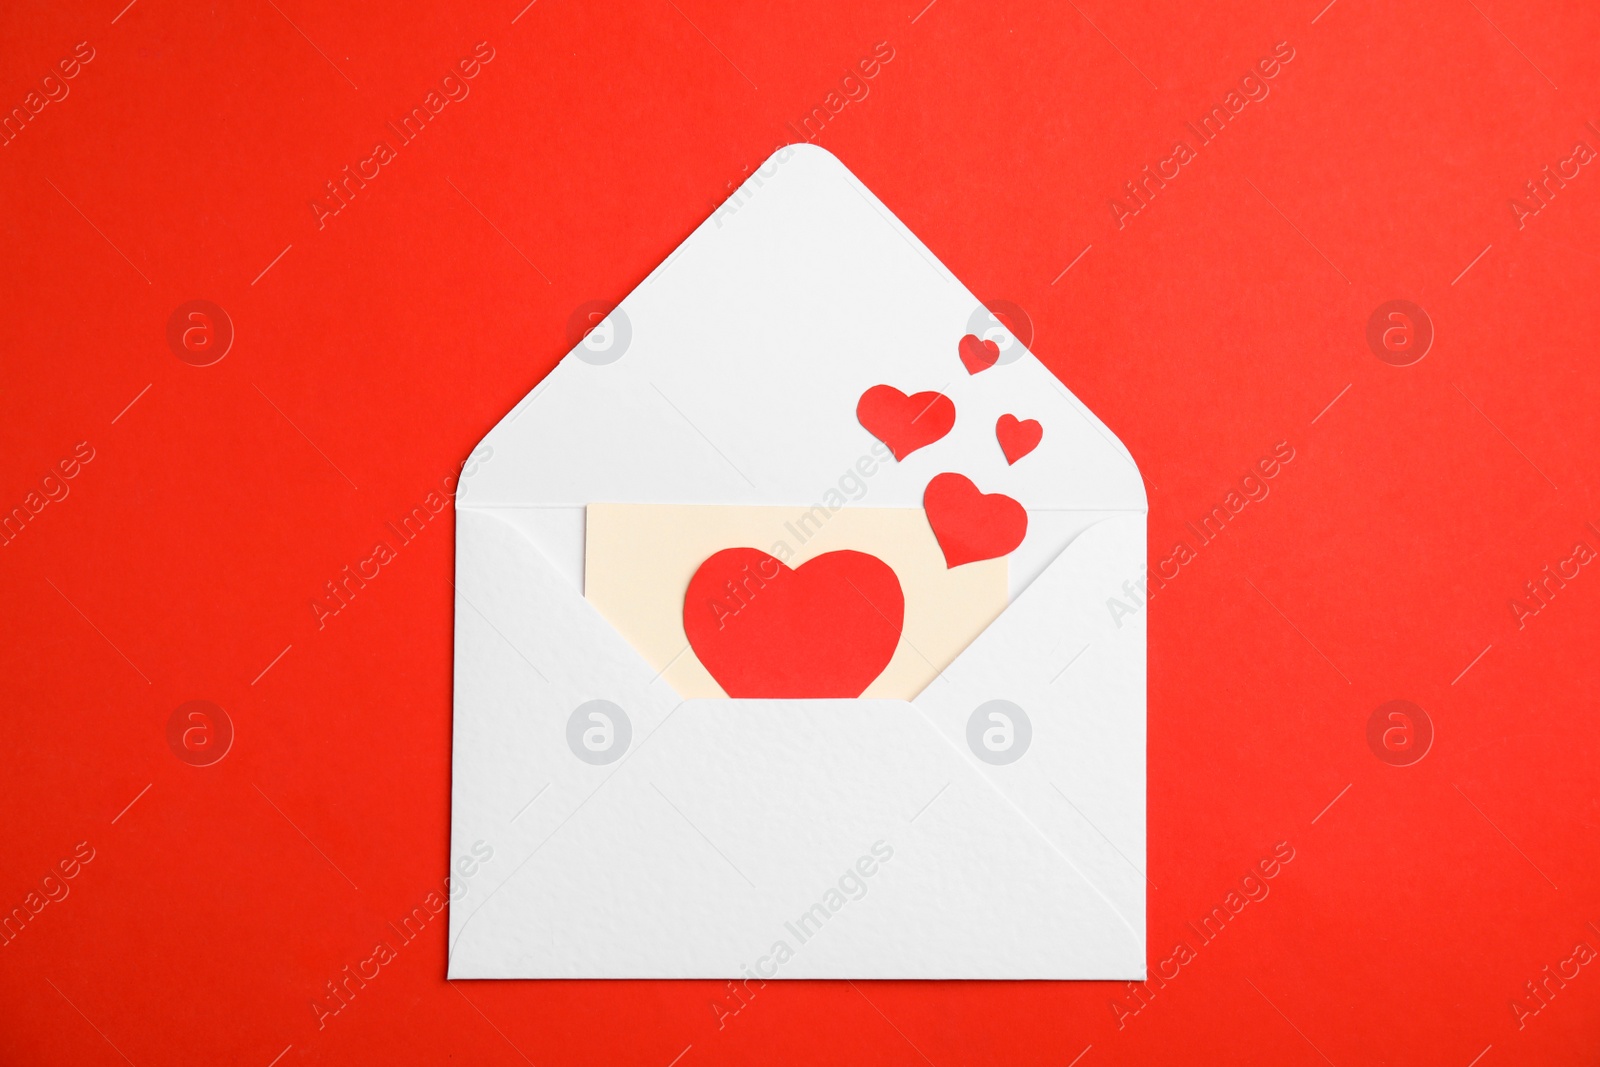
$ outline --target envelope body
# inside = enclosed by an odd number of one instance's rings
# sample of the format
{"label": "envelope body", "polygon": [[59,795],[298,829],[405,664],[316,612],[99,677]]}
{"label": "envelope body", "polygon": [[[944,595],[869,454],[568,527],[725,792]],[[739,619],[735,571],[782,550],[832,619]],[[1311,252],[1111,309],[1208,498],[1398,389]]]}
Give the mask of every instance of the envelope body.
{"label": "envelope body", "polygon": [[[492,430],[458,496],[449,976],[456,978],[712,978],[1143,979],[1145,971],[1145,491],[1133,459],[1111,433],[834,156],[809,145],[779,150]],[[584,599],[584,509],[598,503],[781,506],[820,523],[848,507],[921,508],[929,480],[949,471],[1024,505],[1028,532],[1008,558],[1008,605],[912,700],[687,700]],[[948,396],[958,413],[947,435],[896,462],[856,419],[857,398],[878,384]],[[1003,415],[1040,422],[1039,445],[1011,463],[995,439]],[[973,373],[957,355],[965,336],[996,341],[996,360]]]}

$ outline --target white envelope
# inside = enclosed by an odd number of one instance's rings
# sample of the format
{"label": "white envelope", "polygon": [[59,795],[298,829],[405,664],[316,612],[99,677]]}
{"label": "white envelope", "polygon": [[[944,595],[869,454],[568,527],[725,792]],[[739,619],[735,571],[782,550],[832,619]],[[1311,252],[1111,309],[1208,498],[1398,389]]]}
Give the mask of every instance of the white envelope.
{"label": "white envelope", "polygon": [[[815,146],[778,151],[486,436],[458,496],[450,978],[700,978],[1143,979],[1145,974],[1145,613],[1125,610],[1146,566],[1146,496],[1130,454],[835,157]],[[878,383],[950,396],[959,416],[944,440],[876,469],[856,506],[917,509],[931,477],[953,470],[1026,506],[1028,534],[1009,560],[1010,604],[915,700],[682,700],[583,597],[584,506],[595,502],[815,506],[875,443],[854,416],[857,397]],[[1040,420],[1044,436],[1034,453],[1009,466],[994,438],[1003,413]],[[971,375],[956,356],[968,332],[999,339],[1000,362]]]}

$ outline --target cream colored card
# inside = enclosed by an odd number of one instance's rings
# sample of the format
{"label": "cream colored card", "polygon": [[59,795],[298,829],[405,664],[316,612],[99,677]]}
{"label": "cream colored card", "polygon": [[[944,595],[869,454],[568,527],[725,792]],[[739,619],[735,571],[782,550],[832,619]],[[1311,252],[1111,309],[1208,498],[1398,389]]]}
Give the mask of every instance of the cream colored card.
{"label": "cream colored card", "polygon": [[829,513],[823,508],[632,504],[591,504],[587,507],[584,596],[683,698],[727,696],[692,651],[683,626],[684,597],[693,574],[707,558],[723,548],[756,547],[793,568],[827,552],[849,549],[874,555],[894,569],[905,598],[904,625],[900,641],[886,668],[862,695],[868,698],[913,699],[1007,607],[1007,560],[987,560],[949,569],[922,509],[845,508]]}

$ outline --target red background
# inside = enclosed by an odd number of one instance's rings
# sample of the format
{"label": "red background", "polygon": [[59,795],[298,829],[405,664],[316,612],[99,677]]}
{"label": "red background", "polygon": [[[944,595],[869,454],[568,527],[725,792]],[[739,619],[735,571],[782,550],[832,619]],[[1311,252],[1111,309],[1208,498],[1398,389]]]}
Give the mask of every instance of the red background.
{"label": "red background", "polygon": [[[97,56],[1,153],[0,505],[9,514],[81,440],[96,456],[0,555],[5,755],[0,907],[13,909],[83,840],[96,856],[0,953],[0,1062],[21,1064],[580,1063],[1016,1063],[1553,1064],[1590,1062],[1600,1041],[1600,967],[1585,967],[1520,1026],[1512,998],[1600,933],[1594,651],[1600,576],[1587,566],[1521,625],[1509,602],[1594,532],[1600,177],[1591,163],[1520,229],[1509,201],[1582,140],[1600,149],[1600,8],[1571,1],[1107,3],[582,3],[312,4],[299,0],[29,2],[0,10],[0,107],[12,108],[83,39]],[[1296,459],[1150,603],[1149,930],[1152,965],[1282,840],[1296,858],[1138,1014],[1123,983],[782,983],[717,1025],[715,982],[446,982],[442,919],[320,1030],[310,1001],[444,879],[448,861],[453,537],[445,516],[320,631],[308,602],[446,476],[568,349],[567,319],[586,301],[619,301],[882,40],[896,56],[819,137],[982,298],[1027,309],[1037,353],[1128,445],[1148,480],[1153,561],[1282,440]],[[307,204],[481,40],[496,51],[470,88],[322,230]],[[1200,157],[1119,230],[1109,201],[1282,40],[1296,57]],[[1367,349],[1367,317],[1396,297],[1426,308],[1438,337],[1420,364],[1394,368]],[[167,317],[195,297],[220,303],[238,332],[226,359],[198,369],[168,349]],[[191,698],[226,708],[238,735],[220,764],[193,768],[167,747],[167,718]],[[1365,740],[1372,710],[1401,697],[1426,710],[1437,738],[1420,764],[1389,766]]]}

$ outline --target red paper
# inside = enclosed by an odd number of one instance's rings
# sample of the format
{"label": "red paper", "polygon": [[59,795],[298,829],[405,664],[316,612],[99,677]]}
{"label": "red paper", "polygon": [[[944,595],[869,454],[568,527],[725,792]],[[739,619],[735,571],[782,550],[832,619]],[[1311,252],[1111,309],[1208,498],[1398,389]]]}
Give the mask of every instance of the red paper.
{"label": "red paper", "polygon": [[999,345],[994,340],[982,340],[973,335],[966,335],[960,340],[958,348],[960,360],[970,374],[976,374],[995,365],[1000,355]]}
{"label": "red paper", "polygon": [[1015,415],[1007,414],[998,418],[996,426],[996,436],[1009,464],[1013,464],[1034,450],[1042,439],[1043,431],[1041,424],[1036,420],[1018,420]]}
{"label": "red paper", "polygon": [[[625,1063],[1239,1064],[1581,1065],[1600,1047],[1600,972],[1544,986],[1581,940],[1596,948],[1594,632],[1600,623],[1600,572],[1570,565],[1578,541],[1600,550],[1593,306],[1600,281],[1600,171],[1561,169],[1579,141],[1600,150],[1600,6],[1585,2],[1108,3],[532,4],[86,3],[16,0],[0,7],[7,46],[0,110],[31,115],[0,153],[1,257],[0,510],[29,514],[0,553],[8,758],[0,778],[6,914],[86,840],[96,856],[0,952],[0,1063],[133,1064]],[[362,985],[356,968],[469,857],[449,854],[453,547],[449,495],[473,444],[613,305],[664,261],[781,142],[809,137],[840,156],[983,303],[1026,311],[1035,352],[1133,452],[1149,486],[1150,576],[1130,574],[1126,603],[1149,618],[1149,851],[1151,983],[444,982],[444,911]],[[224,760],[198,768],[168,749],[167,720],[197,698],[221,706],[237,728]],[[1399,698],[1431,715],[1435,742],[1420,763],[1394,767],[1368,748],[1368,717]],[[1397,298],[1423,308],[1437,329],[1421,361],[1397,367],[1368,347],[1368,319]],[[225,358],[167,344],[168,318],[196,299],[224,308],[236,329]],[[1210,940],[1200,925],[1283,840],[1296,856]],[[440,110],[406,143],[389,129],[430,97]],[[1226,127],[1204,142],[1190,126],[1231,106]],[[929,387],[966,370],[931,351]],[[380,138],[397,156],[363,179]],[[450,71],[471,95],[451,101],[439,84]],[[496,57],[461,79],[481,40]]]}
{"label": "red paper", "polygon": [[732,548],[718,552],[701,564],[688,586],[683,609],[684,628],[695,654],[730,697],[803,698],[858,698],[888,664],[901,637],[905,601],[895,572],[875,556],[848,550],[826,553],[792,569],[757,548]]}
{"label": "red paper", "polygon": [[1027,513],[1021,504],[1005,494],[984,494],[964,475],[944,472],[931,480],[924,494],[924,505],[930,524],[950,567],[1006,555],[1022,543],[1027,528]]}
{"label": "red paper", "polygon": [[920,392],[909,396],[888,385],[877,385],[863,393],[857,405],[857,416],[863,427],[888,446],[897,460],[904,460],[909,454],[944,437],[954,425],[957,411],[950,399],[935,391]]}

